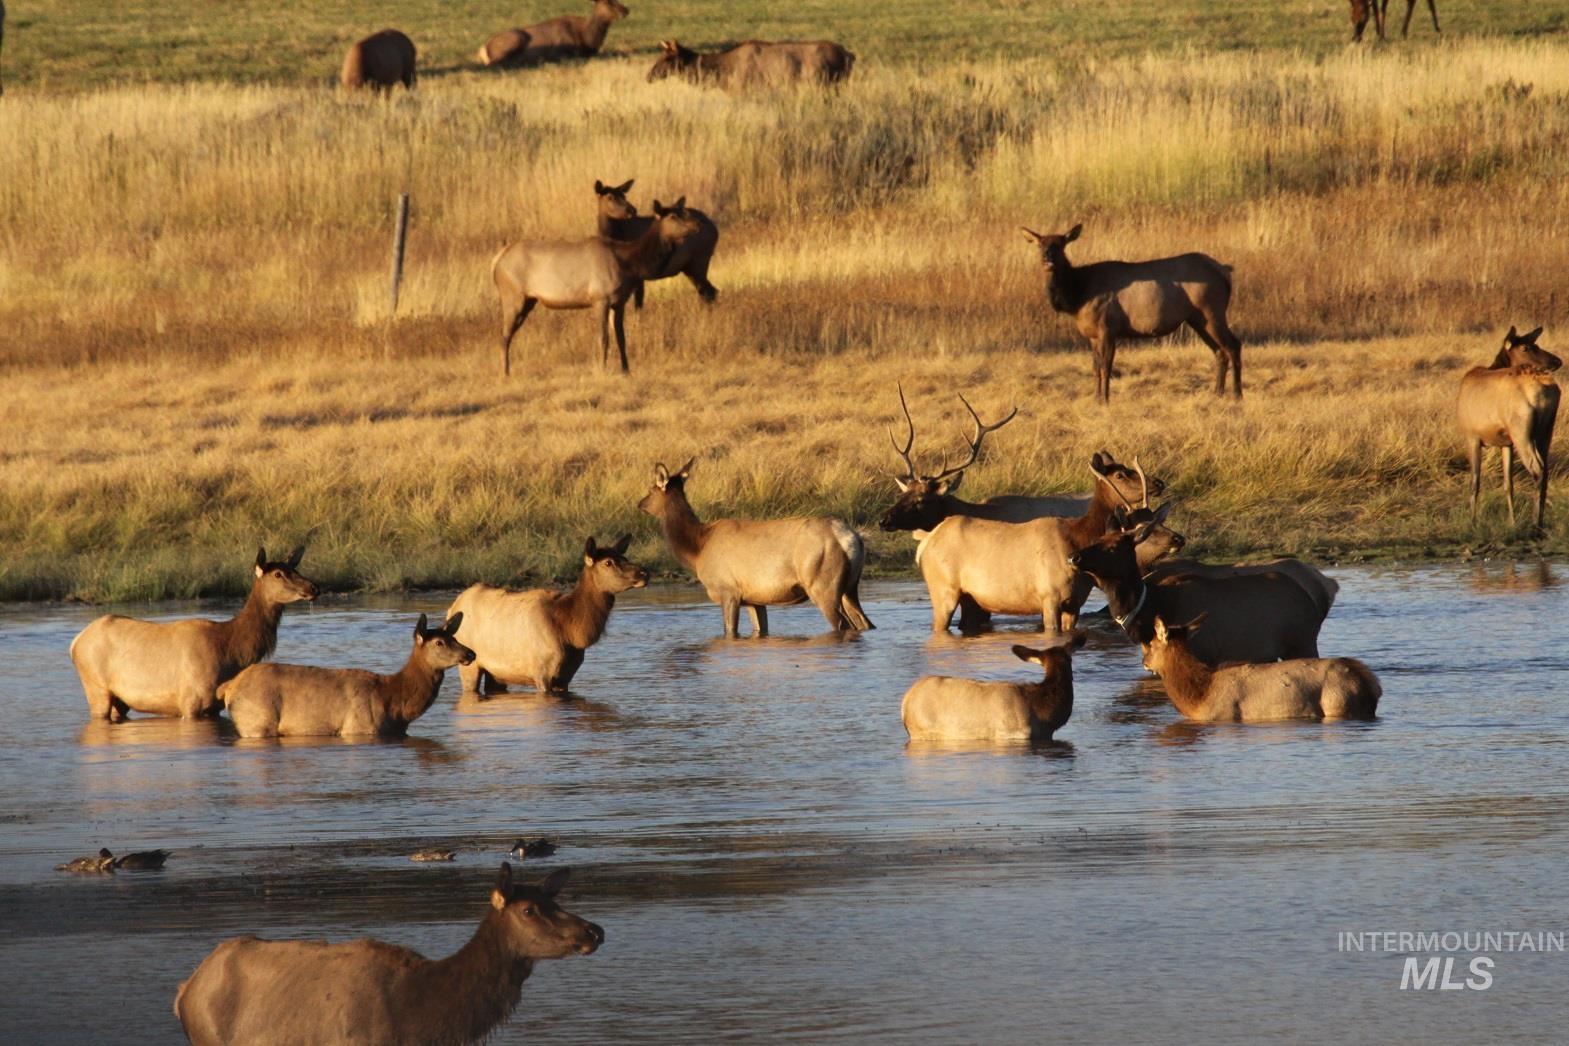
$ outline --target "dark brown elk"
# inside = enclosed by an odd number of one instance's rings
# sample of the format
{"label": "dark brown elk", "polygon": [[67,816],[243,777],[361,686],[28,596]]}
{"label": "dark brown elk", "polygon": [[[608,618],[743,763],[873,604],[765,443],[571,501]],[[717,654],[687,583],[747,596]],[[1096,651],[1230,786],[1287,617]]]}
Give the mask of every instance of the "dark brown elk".
{"label": "dark brown elk", "polygon": [[400,1046],[479,1043],[509,1018],[537,961],[592,954],[606,940],[603,929],[561,908],[555,900],[570,872],[558,870],[538,884],[514,884],[510,865],[503,863],[486,912],[471,940],[454,955],[433,961],[409,949],[368,938],[336,944],[318,940],[268,941],[249,936],[229,939],[218,945],[179,988],[172,1008],[190,1042],[199,1046],[235,1043],[373,1043]]}
{"label": "dark brown elk", "polygon": [[1070,315],[1094,354],[1098,399],[1108,403],[1116,348],[1119,340],[1163,337],[1186,325],[1214,352],[1217,366],[1215,392],[1224,395],[1228,366],[1231,370],[1233,395],[1242,396],[1242,344],[1227,324],[1227,313],[1233,290],[1231,268],[1204,254],[1195,253],[1139,262],[1106,261],[1075,267],[1067,258],[1065,248],[1079,237],[1083,225],[1075,225],[1067,234],[1041,234],[1027,228],[1023,231],[1038,245],[1047,277],[1047,297],[1054,311]]}
{"label": "dark brown elk", "polygon": [[1196,655],[1210,665],[1226,662],[1267,662],[1286,658],[1317,657],[1317,638],[1323,619],[1317,603],[1297,581],[1284,574],[1247,575],[1222,578],[1181,578],[1161,585],[1144,582],[1134,551],[1135,544],[1155,520],[1136,526],[1120,515],[1114,521],[1114,529],[1069,557],[1073,565],[1092,579],[1105,595],[1113,618],[1130,638],[1146,647],[1154,635],[1154,618],[1187,622],[1208,611],[1211,622],[1192,645]]}
{"label": "dark brown elk", "polygon": [[661,54],[647,76],[649,82],[678,75],[694,83],[711,83],[730,88],[780,86],[797,83],[830,84],[842,81],[850,75],[857,57],[841,45],[830,41],[793,42],[746,41],[718,52],[702,54],[683,46],[675,39],[660,43]]}
{"label": "dark brown elk", "polygon": [[1385,38],[1384,17],[1379,0],[1350,0],[1350,16],[1353,29],[1353,43],[1361,42],[1366,26],[1371,19],[1374,23],[1377,37],[1381,40]]}
{"label": "dark brown elk", "polygon": [[1561,358],[1536,346],[1542,328],[1520,336],[1512,326],[1501,349],[1490,366],[1473,368],[1462,377],[1457,404],[1457,421],[1469,447],[1471,518],[1476,520],[1480,491],[1483,447],[1500,447],[1510,526],[1516,526],[1513,481],[1513,457],[1516,453],[1537,485],[1535,528],[1542,530],[1547,494],[1550,449],[1561,391],[1549,373],[1561,367]]}
{"label": "dark brown elk", "polygon": [[[716,300],[718,292],[707,276],[719,235],[717,227],[705,213],[695,208],[687,208],[687,213],[698,223],[699,231],[684,240],[671,255],[660,272],[649,279],[659,280],[683,274],[688,277],[703,302],[711,304]],[[602,238],[625,242],[637,241],[656,220],[655,216],[641,216],[626,195],[634,183],[629,180],[617,186],[610,186],[596,180],[595,189],[598,200],[598,233]],[[643,301],[643,286],[641,280],[633,297],[635,307],[641,309]]]}
{"label": "dark brown elk", "polygon": [[388,90],[400,83],[406,88],[413,88],[416,77],[416,52],[414,44],[407,35],[395,29],[385,29],[358,41],[349,48],[340,71],[340,85],[346,89],[368,87],[378,90]]}
{"label": "dark brown elk", "polygon": [[596,236],[581,240],[527,240],[509,244],[492,262],[492,275],[500,299],[502,323],[501,348],[504,375],[510,375],[510,345],[536,304],[553,309],[594,308],[601,333],[602,365],[608,366],[610,333],[613,324],[622,373],[629,372],[624,325],[624,307],[641,283],[661,271],[687,238],[701,234],[702,226],[685,207],[683,196],[669,209],[654,201],[655,220],[638,240],[625,243]]}
{"label": "dark brown elk", "polygon": [[561,16],[529,26],[507,30],[492,36],[480,49],[476,57],[484,65],[512,66],[565,59],[592,57],[601,50],[611,23],[629,16],[628,8],[616,0],[593,0],[591,13],[586,16]]}
{"label": "dark brown elk", "polygon": [[998,741],[1009,740],[1048,741],[1070,718],[1073,706],[1072,654],[1084,645],[1086,634],[1078,629],[1042,649],[1016,645],[1011,648],[1017,658],[1043,667],[1043,679],[1036,683],[993,682],[928,675],[912,685],[903,698],[901,716],[911,741]]}
{"label": "dark brown elk", "polygon": [[[1161,584],[1187,577],[1231,577],[1252,574],[1281,573],[1294,579],[1313,599],[1321,614],[1327,616],[1338,593],[1339,584],[1311,565],[1293,558],[1279,558],[1256,564],[1219,564],[1205,563],[1190,559],[1167,559],[1146,568],[1144,580],[1152,584]],[[1141,555],[1141,567],[1145,561]]]}
{"label": "dark brown elk", "polygon": [[722,607],[726,637],[738,636],[740,608],[747,607],[757,636],[768,634],[767,606],[812,602],[835,631],[867,630],[873,627],[859,603],[858,587],[866,557],[861,537],[841,520],[825,517],[760,520],[720,519],[705,523],[696,516],[683,489],[695,462],[694,458],[674,473],[657,463],[650,492],[638,503],[639,510],[659,520],[673,556],[696,575],[711,600]]}

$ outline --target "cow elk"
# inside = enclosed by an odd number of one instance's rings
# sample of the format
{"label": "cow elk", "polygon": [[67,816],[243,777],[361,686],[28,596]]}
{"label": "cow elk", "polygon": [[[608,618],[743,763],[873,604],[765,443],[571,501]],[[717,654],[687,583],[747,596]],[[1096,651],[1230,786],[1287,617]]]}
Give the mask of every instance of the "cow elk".
{"label": "cow elk", "polygon": [[[698,225],[698,231],[681,241],[659,272],[648,279],[667,279],[682,273],[689,279],[704,303],[713,304],[719,291],[706,277],[719,236],[717,227],[704,212],[688,207],[687,212]],[[633,243],[645,234],[657,218],[640,215],[626,195],[634,183],[632,179],[614,187],[595,180],[595,190],[598,201],[597,227],[600,238]],[[642,309],[643,287],[641,280],[633,294],[634,307]]]}
{"label": "cow elk", "polygon": [[[1205,563],[1189,559],[1165,559],[1144,570],[1144,580],[1151,584],[1164,584],[1191,577],[1219,578],[1277,573],[1290,577],[1300,585],[1313,600],[1322,616],[1327,616],[1338,594],[1339,584],[1314,567],[1297,559],[1283,557],[1261,563],[1228,565]],[[1129,517],[1130,525],[1138,525],[1142,520]]]}
{"label": "cow elk", "polygon": [[179,988],[172,1009],[194,1046],[249,1042],[307,1043],[356,1042],[406,1046],[479,1043],[510,1016],[537,961],[592,954],[606,939],[602,928],[561,908],[556,899],[570,872],[559,869],[538,884],[514,884],[510,865],[504,862],[487,911],[470,941],[458,952],[442,960],[430,960],[412,950],[368,938],[339,944],[316,940],[268,941],[249,936],[229,939],[218,945]]}
{"label": "cow elk", "polygon": [[921,678],[905,693],[900,714],[911,741],[1050,741],[1071,715],[1073,704],[1072,654],[1085,643],[1085,633],[1078,629],[1042,649],[1013,645],[1015,657],[1041,666],[1045,677],[1038,683],[985,682],[961,678],[930,676]]}
{"label": "cow elk", "polygon": [[271,654],[285,604],[317,598],[317,585],[297,572],[304,548],[296,548],[286,561],[268,561],[265,550],[258,548],[251,591],[243,608],[231,621],[193,619],[171,622],[148,622],[110,614],[94,619],[73,641],[69,651],[83,686],[90,713],[94,718],[120,720],[130,711],[193,718],[214,714],[218,708],[218,687],[244,669]]}
{"label": "cow elk", "polygon": [[612,23],[628,16],[630,11],[617,0],[593,0],[591,13],[587,16],[561,16],[526,27],[506,30],[491,37],[478,51],[477,60],[485,66],[516,66],[564,59],[592,57],[600,51]]}
{"label": "cow elk", "polygon": [[595,237],[579,240],[525,240],[508,245],[492,262],[492,275],[500,298],[502,325],[501,348],[504,375],[510,375],[511,341],[538,303],[552,309],[594,308],[599,326],[602,364],[608,367],[610,331],[613,324],[622,373],[629,372],[624,325],[624,307],[645,279],[656,278],[689,237],[703,235],[703,225],[686,209],[684,196],[669,209],[654,201],[656,219],[636,241],[622,242]]}
{"label": "cow elk", "polygon": [[676,76],[698,83],[711,83],[728,88],[741,88],[798,84],[828,85],[840,82],[849,77],[857,57],[841,45],[830,41],[795,42],[746,41],[718,52],[701,54],[672,39],[660,42],[661,54],[647,76],[649,82]]}
{"label": "cow elk", "polygon": [[459,670],[465,693],[482,693],[482,679],[491,683],[490,689],[504,689],[507,684],[531,685],[543,693],[565,693],[584,659],[585,651],[602,637],[617,594],[648,584],[648,571],[624,558],[632,537],[625,535],[615,545],[599,546],[591,535],[586,543],[581,574],[575,587],[566,594],[548,590],[514,591],[478,583],[462,592],[447,611],[450,619],[461,615],[463,626],[456,636],[475,652],[475,661]]}
{"label": "cow elk", "polygon": [[1190,638],[1199,633],[1206,614],[1202,614],[1182,626],[1170,626],[1158,613],[1153,620],[1153,634],[1148,646],[1147,664],[1162,678],[1171,702],[1184,717],[1197,721],[1251,722],[1302,719],[1373,719],[1382,690],[1378,679],[1365,663],[1351,658],[1301,658],[1266,664],[1239,664],[1211,667],[1190,650]]}
{"label": "cow elk", "polygon": [[340,84],[345,89],[368,87],[378,90],[388,90],[400,83],[411,90],[416,82],[416,51],[413,43],[407,35],[395,29],[384,29],[353,44],[346,54],[340,73]]}
{"label": "cow elk", "polygon": [[656,465],[653,484],[637,508],[660,521],[671,552],[680,563],[695,574],[710,599],[722,607],[726,637],[738,636],[740,608],[749,610],[757,637],[768,634],[767,607],[812,602],[835,631],[867,630],[873,627],[860,605],[858,588],[866,556],[860,536],[841,520],[821,516],[759,521],[724,519],[703,523],[692,509],[684,489],[696,458],[672,473],[661,463]]}
{"label": "cow elk", "polygon": [[1513,458],[1516,453],[1537,486],[1535,528],[1539,533],[1543,527],[1549,474],[1549,455],[1561,390],[1549,373],[1561,367],[1561,358],[1537,346],[1541,328],[1520,336],[1512,326],[1498,355],[1488,367],[1473,367],[1461,380],[1457,406],[1458,423],[1469,449],[1471,519],[1475,521],[1479,503],[1483,447],[1501,447],[1503,477],[1511,528],[1516,525],[1513,480]]}
{"label": "cow elk", "polygon": [[1108,404],[1116,348],[1119,340],[1163,337],[1186,325],[1216,354],[1216,395],[1223,395],[1229,366],[1234,396],[1242,397],[1241,342],[1228,326],[1227,313],[1232,293],[1231,268],[1200,252],[1141,262],[1106,261],[1075,267],[1067,258],[1065,248],[1079,237],[1083,225],[1075,225],[1067,234],[1041,234],[1027,228],[1023,230],[1038,246],[1047,276],[1047,297],[1054,311],[1070,315],[1094,354],[1098,399]]}

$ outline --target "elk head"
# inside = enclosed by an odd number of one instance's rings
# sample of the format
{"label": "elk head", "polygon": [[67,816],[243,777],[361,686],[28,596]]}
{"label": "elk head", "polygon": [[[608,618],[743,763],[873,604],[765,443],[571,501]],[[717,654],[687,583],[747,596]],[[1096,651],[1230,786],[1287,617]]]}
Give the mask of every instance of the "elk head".
{"label": "elk head", "polygon": [[663,463],[657,463],[654,472],[654,479],[648,493],[638,504],[638,510],[657,518],[663,518],[666,514],[667,507],[674,502],[685,503],[684,485],[695,462],[695,457],[690,459],[676,473],[671,473]]}
{"label": "elk head", "polygon": [[602,216],[615,220],[623,220],[637,217],[637,209],[627,198],[626,194],[634,184],[634,180],[630,179],[617,186],[607,185],[596,179],[594,188],[599,200],[599,211]]}
{"label": "elk head", "polygon": [[631,542],[631,534],[622,536],[614,545],[598,546],[593,536],[588,537],[584,553],[584,574],[591,574],[599,590],[613,594],[647,586],[650,576],[646,569],[627,560],[625,554]]}
{"label": "elk head", "polygon": [[[1185,544],[1185,536],[1165,526],[1164,522],[1171,508],[1171,502],[1167,502],[1157,510],[1153,510],[1146,505],[1122,514],[1120,518],[1114,517],[1114,527],[1131,529],[1135,534],[1143,534],[1142,539],[1135,542],[1135,555],[1141,574],[1147,574],[1159,560],[1182,549]],[[1152,524],[1147,530],[1145,524]]]}
{"label": "elk head", "polygon": [[696,65],[699,56],[696,52],[679,44],[675,39],[660,41],[660,55],[646,77],[648,82],[686,73]]}
{"label": "elk head", "polygon": [[1092,456],[1090,468],[1097,482],[1097,490],[1102,482],[1115,501],[1130,512],[1140,508],[1149,509],[1149,499],[1152,494],[1158,496],[1164,493],[1166,484],[1159,478],[1151,478],[1146,475],[1135,454],[1131,467],[1118,463],[1109,452],[1102,450]]}
{"label": "elk head", "polygon": [[1076,629],[1062,636],[1045,648],[1033,648],[1022,645],[1014,645],[1011,649],[1015,656],[1024,661],[1043,667],[1046,681],[1066,681],[1071,685],[1072,672],[1071,663],[1073,653],[1085,645],[1087,634],[1084,629]]}
{"label": "elk head", "polygon": [[938,472],[928,475],[920,474],[911,456],[915,435],[914,426],[901,385],[899,389],[900,402],[907,425],[907,436],[902,448],[889,429],[890,442],[905,464],[905,476],[891,476],[900,492],[899,498],[884,514],[879,524],[882,530],[929,530],[954,512],[953,492],[958,489],[966,470],[978,459],[986,435],[1004,426],[1018,414],[1017,407],[999,421],[986,425],[961,393],[959,398],[974,420],[975,431],[967,441],[967,456],[960,464],[949,468],[945,453]]}
{"label": "elk head", "polygon": [[597,20],[607,23],[613,22],[629,16],[629,9],[617,0],[594,0],[593,7],[593,15]]}
{"label": "elk head", "polygon": [[1491,365],[1492,369],[1511,367],[1526,367],[1543,371],[1557,370],[1562,362],[1558,356],[1539,347],[1536,343],[1544,328],[1539,327],[1523,335],[1518,334],[1515,327],[1511,326],[1505,337],[1504,344]]}
{"label": "elk head", "polygon": [[1022,226],[1023,231],[1039,248],[1043,266],[1049,272],[1059,269],[1071,269],[1071,263],[1067,260],[1065,252],[1066,246],[1077,239],[1082,231],[1082,224],[1077,224],[1065,234],[1042,234]]}
{"label": "elk head", "polygon": [[605,941],[603,928],[562,909],[555,900],[570,874],[570,869],[559,869],[537,884],[517,884],[513,882],[510,864],[503,861],[497,883],[491,894],[491,907],[501,914],[509,948],[515,956],[533,960],[562,958],[572,954],[591,954]]}
{"label": "elk head", "polygon": [[268,561],[264,548],[259,548],[255,562],[253,587],[260,589],[263,597],[271,604],[284,604],[301,600],[314,600],[320,592],[317,585],[297,572],[297,568],[304,554],[304,546],[295,548],[285,561]]}
{"label": "elk head", "polygon": [[1185,625],[1168,625],[1158,614],[1154,620],[1153,635],[1147,644],[1144,659],[1145,668],[1164,676],[1174,651],[1185,651],[1189,638],[1198,631],[1207,615],[1207,611],[1199,614]]}
{"label": "elk head", "polygon": [[455,613],[438,629],[427,628],[427,615],[421,614],[414,630],[414,648],[423,653],[427,664],[431,669],[442,670],[458,665],[471,665],[475,659],[475,652],[458,642],[455,637],[461,625],[463,612]]}
{"label": "elk head", "polygon": [[1113,514],[1112,529],[1093,543],[1072,553],[1069,557],[1070,564],[1092,577],[1096,584],[1104,590],[1112,582],[1134,583],[1142,576],[1136,552],[1136,547],[1162,528],[1172,506],[1168,501],[1144,518],[1134,519],[1132,514],[1120,509]]}

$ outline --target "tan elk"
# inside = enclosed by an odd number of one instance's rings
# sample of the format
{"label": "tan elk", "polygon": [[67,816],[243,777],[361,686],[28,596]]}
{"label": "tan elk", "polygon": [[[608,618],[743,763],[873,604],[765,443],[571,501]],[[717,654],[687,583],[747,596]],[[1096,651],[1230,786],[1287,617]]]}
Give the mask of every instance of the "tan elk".
{"label": "tan elk", "polygon": [[1030,740],[1035,742],[1048,741],[1070,718],[1073,706],[1072,654],[1085,643],[1085,633],[1079,629],[1040,649],[1015,644],[1011,649],[1019,659],[1042,666],[1044,677],[1039,683],[992,682],[929,675],[915,682],[903,697],[901,717],[911,740],[970,741]]}
{"label": "tan elk", "polygon": [[389,676],[358,669],[341,669],[274,663],[255,664],[219,688],[219,694],[240,736],[248,738],[332,736],[404,737],[410,723],[424,714],[436,700],[446,669],[474,661],[474,652],[454,639],[462,615],[451,617],[441,629],[428,629],[426,616],[421,613],[413,632],[413,648],[403,668]]}
{"label": "tan elk", "polygon": [[1216,395],[1223,395],[1229,366],[1234,396],[1242,397],[1242,344],[1228,325],[1227,314],[1232,294],[1231,268],[1200,252],[1140,262],[1105,261],[1076,267],[1067,258],[1065,248],[1080,236],[1083,225],[1075,225],[1067,234],[1041,234],[1027,228],[1023,230],[1039,247],[1047,278],[1047,297],[1054,311],[1072,316],[1094,355],[1098,399],[1108,404],[1116,349],[1119,340],[1164,337],[1186,325],[1214,352],[1216,361]]}
{"label": "tan elk", "polygon": [[767,607],[812,602],[835,631],[867,630],[873,627],[860,605],[858,587],[866,557],[861,537],[841,520],[825,517],[803,517],[763,521],[724,519],[702,522],[686,497],[685,486],[696,458],[672,473],[661,463],[656,465],[653,484],[637,508],[659,520],[673,556],[695,574],[710,599],[722,608],[726,637],[738,636],[741,607],[748,609],[757,637],[768,634]]}
{"label": "tan elk", "polygon": [[264,549],[258,549],[250,594],[239,614],[227,621],[193,619],[170,622],[150,622],[109,614],[92,621],[72,642],[69,653],[81,680],[91,716],[102,719],[123,720],[129,711],[196,719],[218,711],[218,685],[271,654],[285,604],[317,598],[317,585],[297,572],[304,548],[296,548],[285,561],[268,561]]}
{"label": "tan elk", "polygon": [[[1089,507],[1077,518],[1043,518],[1024,523],[1010,523],[967,516],[950,516],[921,539],[916,555],[932,604],[932,628],[939,633],[948,629],[955,608],[962,608],[961,629],[969,630],[992,614],[1042,615],[1044,629],[1055,634],[1071,630],[1093,586],[1075,570],[1069,558],[1076,550],[1093,543],[1105,533],[1117,507],[1132,507],[1132,499],[1152,487],[1163,488],[1161,481],[1144,478],[1142,468],[1127,469],[1102,450],[1091,458],[1090,469],[1096,483]],[[1164,516],[1149,529],[1164,523]]]}
{"label": "tan elk", "polygon": [[474,661],[460,670],[464,693],[481,693],[483,680],[491,683],[490,689],[505,689],[507,684],[531,685],[541,692],[566,693],[589,648],[601,639],[618,593],[648,585],[648,571],[624,558],[632,536],[626,535],[613,545],[599,547],[592,535],[587,539],[579,581],[568,594],[543,589],[515,591],[477,583],[460,594],[448,610],[449,619],[460,616],[464,624],[456,636],[476,653]]}
{"label": "tan elk", "polygon": [[385,29],[358,41],[349,48],[340,71],[340,85],[346,89],[369,87],[379,90],[387,90],[400,83],[406,88],[413,89],[416,76],[416,52],[414,44],[407,35],[395,29]]}
{"label": "tan elk", "polygon": [[[1313,600],[1322,616],[1327,616],[1338,594],[1339,584],[1311,565],[1293,558],[1284,557],[1255,564],[1236,564],[1230,565],[1205,563],[1190,559],[1165,559],[1144,569],[1144,581],[1153,584],[1163,584],[1190,577],[1218,578],[1277,573],[1287,576],[1298,583]],[[1141,555],[1140,560],[1143,568],[1145,558]],[[1131,524],[1137,525],[1138,520],[1130,520]]]}
{"label": "tan elk", "polygon": [[1535,527],[1539,532],[1543,526],[1549,474],[1549,455],[1561,390],[1549,373],[1561,367],[1561,358],[1537,346],[1541,328],[1520,336],[1512,325],[1503,346],[1490,366],[1471,368],[1461,380],[1457,406],[1457,422],[1469,448],[1471,518],[1475,522],[1480,494],[1483,447],[1501,447],[1503,475],[1510,525],[1516,526],[1513,479],[1513,455],[1518,454],[1522,464],[1537,484]]}
{"label": "tan elk", "polygon": [[684,196],[668,209],[654,201],[656,219],[637,241],[623,242],[596,237],[580,240],[525,240],[508,245],[492,262],[492,275],[500,299],[502,322],[501,349],[504,375],[510,375],[510,351],[512,340],[536,304],[552,309],[594,308],[599,326],[603,366],[609,365],[609,342],[612,323],[623,373],[629,372],[624,325],[624,306],[643,282],[661,272],[686,239],[701,234],[702,226],[685,207]]}
{"label": "tan elk", "polygon": [[1211,622],[1193,646],[1194,653],[1209,665],[1230,662],[1266,662],[1290,658],[1317,657],[1317,638],[1323,619],[1319,604],[1299,582],[1283,573],[1248,574],[1221,578],[1183,577],[1155,585],[1145,582],[1133,549],[1141,536],[1164,517],[1159,511],[1152,520],[1137,525],[1121,515],[1114,519],[1113,529],[1092,544],[1075,551],[1069,560],[1104,592],[1113,619],[1133,641],[1147,647],[1153,635],[1155,617],[1186,622],[1207,611]]}
{"label": "tan elk", "polygon": [[1213,668],[1194,654],[1189,645],[1207,615],[1202,614],[1182,626],[1167,625],[1161,616],[1156,615],[1146,663],[1161,677],[1171,702],[1185,718],[1202,721],[1251,722],[1302,719],[1373,719],[1382,690],[1376,675],[1363,662],[1349,658],[1300,658],[1265,664],[1235,664]]}
{"label": "tan elk", "polygon": [[593,0],[591,13],[586,16],[561,16],[525,27],[506,30],[491,37],[479,50],[477,58],[483,65],[512,66],[564,59],[593,57],[601,50],[611,24],[629,15],[629,9],[617,0]]}
{"label": "tan elk", "polygon": [[467,945],[447,958],[432,961],[410,949],[367,938],[338,944],[317,940],[266,941],[251,936],[232,938],[218,945],[179,988],[172,1007],[190,1042],[198,1046],[243,1043],[372,1043],[399,1046],[478,1043],[509,1018],[537,961],[592,954],[606,940],[603,929],[561,908],[556,899],[570,871],[558,870],[538,884],[513,883],[511,866],[504,862],[490,898],[490,907]]}
{"label": "tan elk", "polygon": [[[696,233],[684,239],[666,261],[662,269],[650,278],[656,280],[683,274],[690,280],[703,302],[711,304],[717,299],[718,289],[706,278],[719,235],[717,227],[705,213],[695,208],[687,208],[687,212],[700,228]],[[644,234],[657,218],[640,215],[626,195],[634,183],[632,179],[614,187],[595,180],[595,190],[598,201],[597,227],[600,238],[632,243]],[[644,289],[641,280],[633,295],[634,307],[642,309]]]}
{"label": "tan elk", "polygon": [[713,53],[701,54],[672,39],[660,43],[660,56],[647,75],[649,82],[677,75],[697,84],[707,82],[730,88],[777,86],[800,83],[821,85],[837,83],[849,77],[857,57],[841,45],[830,41],[795,42],[747,41]]}

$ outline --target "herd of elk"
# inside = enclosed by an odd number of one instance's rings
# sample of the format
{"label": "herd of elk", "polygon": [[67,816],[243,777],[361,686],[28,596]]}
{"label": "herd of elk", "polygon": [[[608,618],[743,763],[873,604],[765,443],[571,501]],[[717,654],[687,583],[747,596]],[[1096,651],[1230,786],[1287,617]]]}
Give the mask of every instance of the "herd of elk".
{"label": "herd of elk", "polygon": [[1537,346],[1541,327],[1521,336],[1512,325],[1499,352],[1489,366],[1472,368],[1462,377],[1457,403],[1458,425],[1469,447],[1471,518],[1475,522],[1480,492],[1483,447],[1500,447],[1510,527],[1516,526],[1513,479],[1513,458],[1516,453],[1537,486],[1534,526],[1539,533],[1542,529],[1546,505],[1550,448],[1561,391],[1550,374],[1561,366],[1561,358]]}
{"label": "herd of elk", "polygon": [[478,61],[485,66],[515,66],[567,59],[592,57],[601,50],[612,22],[628,17],[630,11],[618,0],[593,0],[591,13],[586,16],[566,15],[524,27],[506,30],[493,36],[482,45],[477,54]]}
{"label": "herd of elk", "polygon": [[[1370,18],[1374,23],[1378,40],[1386,39],[1387,11],[1390,0],[1350,0],[1350,15],[1353,28],[1353,42],[1360,42]],[[1407,9],[1402,28],[1402,37],[1408,36],[1410,24],[1417,0],[1407,0]],[[1426,0],[1435,33],[1441,33],[1436,8],[1436,0]]]}
{"label": "herd of elk", "polygon": [[698,83],[710,83],[729,88],[740,88],[797,84],[827,85],[840,82],[849,77],[857,57],[842,45],[831,41],[746,41],[713,53],[699,53],[672,39],[660,42],[660,55],[646,76],[649,82],[676,76]]}
{"label": "herd of elk", "polygon": [[1086,634],[1078,629],[1039,649],[1017,644],[1011,648],[1017,658],[1041,666],[1045,675],[1040,683],[987,682],[943,676],[925,676],[910,687],[901,703],[901,718],[911,741],[1048,741],[1070,718],[1073,706],[1072,654],[1084,645]]}

